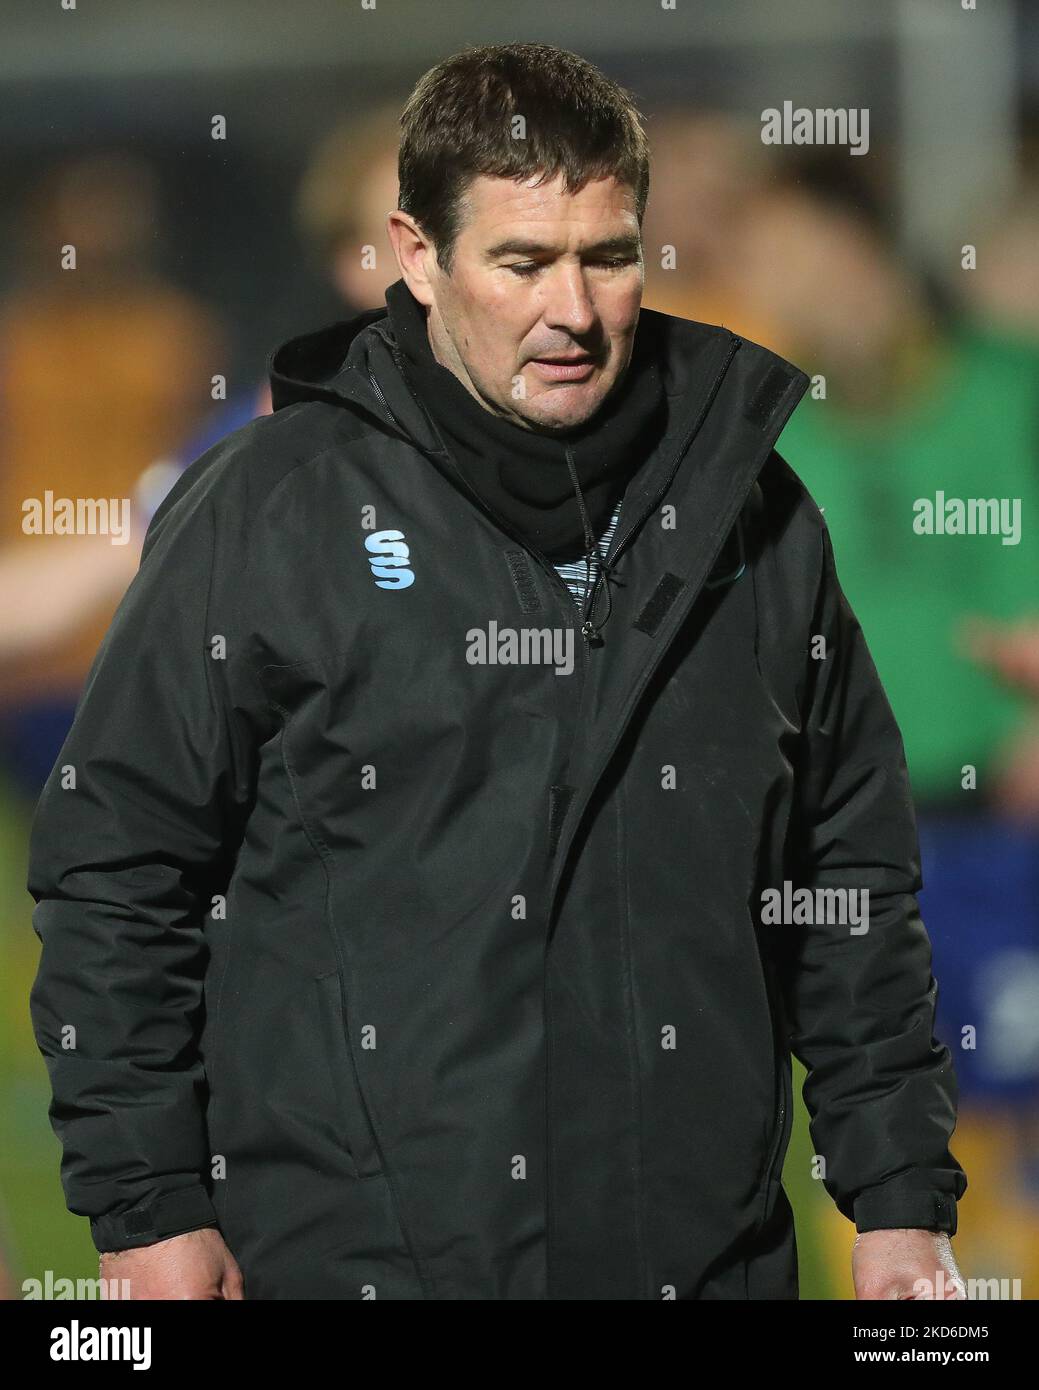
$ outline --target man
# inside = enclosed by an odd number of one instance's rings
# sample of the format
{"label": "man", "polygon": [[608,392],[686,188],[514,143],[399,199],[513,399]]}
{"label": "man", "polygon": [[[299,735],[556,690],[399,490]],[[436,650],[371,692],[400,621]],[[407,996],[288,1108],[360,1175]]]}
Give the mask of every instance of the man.
{"label": "man", "polygon": [[[821,514],[772,446],[808,380],[786,361],[723,328],[640,310],[647,148],[631,99],[581,58],[540,44],[470,49],[426,73],[402,114],[400,205],[387,222],[401,276],[379,309],[286,344],[272,357],[273,413],[242,428],[191,465],[154,516],[138,573],[105,640],[34,823],[29,879],[43,951],[31,1009],[50,1073],[69,1209],[87,1215],[107,1275],[130,1278],[137,1297],[516,1299],[796,1298],[793,1217],[780,1180],[791,1115],[790,1051],[803,1058],[822,1181],[860,1233],[854,1268],[859,1297],[911,1296],[916,1282],[956,1275],[949,1242],[966,1179],[947,1147],[956,1108],[951,1056],[934,1038],[929,942],[917,911],[917,851],[901,742],[856,623],[840,592]],[[796,892],[868,910],[769,914]]]}

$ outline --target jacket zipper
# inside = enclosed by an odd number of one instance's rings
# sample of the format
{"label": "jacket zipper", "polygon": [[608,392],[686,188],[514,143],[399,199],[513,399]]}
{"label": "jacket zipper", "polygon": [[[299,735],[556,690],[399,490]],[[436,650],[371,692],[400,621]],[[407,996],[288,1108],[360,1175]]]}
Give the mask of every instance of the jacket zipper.
{"label": "jacket zipper", "polygon": [[[548,971],[546,958],[543,968],[543,1015],[545,1031],[545,1043],[546,1241],[546,1295],[551,1293],[551,1267],[549,1263],[554,1223],[551,1195],[552,1152],[552,1136],[550,1122],[551,1030],[549,1018]],[[531,556],[545,572],[557,591],[561,591],[567,611],[574,609],[573,595],[547,557],[528,543],[524,537],[490,509],[453,462],[448,452],[444,450],[444,455],[480,509]],[[582,641],[576,644],[580,650],[581,678],[577,699],[578,716],[583,704],[588,663],[587,638],[583,629],[584,615],[582,611],[579,620],[567,625],[581,634]],[[369,371],[369,380],[393,423],[401,430],[374,375]],[[575,723],[574,740],[577,736],[578,719]],[[546,934],[545,950],[547,957],[548,939]],[[595,580],[601,573],[601,563]]]}
{"label": "jacket zipper", "polygon": [[[487,516],[531,556],[548,576],[550,582],[561,597],[563,606],[568,615],[575,613],[574,596],[546,556],[527,542],[523,535],[491,510],[457,467],[446,448],[440,451],[477,505]],[[580,716],[584,703],[590,655],[590,642],[584,630],[584,611],[579,611],[566,626],[577,634],[580,640],[576,641],[580,674],[576,703],[577,710],[572,737],[564,766],[569,766],[580,727]],[[369,380],[392,421],[405,437],[410,437],[393,415],[383,392],[373,374],[369,371]],[[601,560],[596,578],[601,572],[602,564]],[[440,437],[434,428],[434,436]]]}
{"label": "jacket zipper", "polygon": [[778,1101],[775,1131],[763,1180],[762,1219],[764,1223],[775,1169],[777,1165],[785,1131],[788,1105],[792,1105],[792,1086],[789,1100],[787,1093],[787,1074],[789,1062],[789,1051],[785,1043],[786,1034],[785,1015],[781,989],[771,966],[766,965],[766,994],[770,1014],[774,1021],[773,1043],[778,1095]]}
{"label": "jacket zipper", "polygon": [[766,1169],[764,1183],[766,1201],[781,1147],[785,1126],[787,1105],[786,1094],[786,1066],[784,1056],[778,1055],[779,1103],[775,1137],[773,1141],[768,1164]]}
{"label": "jacket zipper", "polygon": [[397,420],[389,406],[384,394],[373,373],[369,370],[368,375],[371,384],[391,420],[397,428],[406,434],[406,432]]}

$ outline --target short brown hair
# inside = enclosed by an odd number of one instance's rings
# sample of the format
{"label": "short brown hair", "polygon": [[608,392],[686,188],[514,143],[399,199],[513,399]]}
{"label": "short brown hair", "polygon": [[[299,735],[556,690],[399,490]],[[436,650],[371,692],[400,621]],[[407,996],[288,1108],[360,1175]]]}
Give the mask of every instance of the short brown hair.
{"label": "short brown hair", "polygon": [[[590,180],[613,176],[634,189],[638,222],[641,227],[649,189],[649,146],[633,96],[577,54],[544,43],[513,43],[502,45],[470,46],[426,71],[414,88],[400,117],[402,134],[398,159],[400,209],[411,215],[435,245],[438,263],[446,274],[451,271],[455,241],[462,225],[462,200],[471,181],[480,174],[522,180],[541,173],[540,184],[562,174],[567,193],[577,192]],[[514,138],[512,124],[516,116],[525,118],[525,139]]]}

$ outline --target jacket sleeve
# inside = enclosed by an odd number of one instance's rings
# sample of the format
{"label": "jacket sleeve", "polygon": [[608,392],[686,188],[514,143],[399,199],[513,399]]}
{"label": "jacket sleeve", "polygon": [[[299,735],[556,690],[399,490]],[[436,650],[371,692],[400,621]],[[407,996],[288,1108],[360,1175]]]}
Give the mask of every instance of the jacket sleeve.
{"label": "jacket sleeve", "polygon": [[790,1047],[808,1071],[803,1089],[815,1152],[825,1159],[824,1184],[840,1211],[861,1230],[904,1227],[956,1232],[956,1204],[968,1181],[947,1146],[955,1125],[957,1092],[951,1052],[933,1037],[938,988],[931,972],[931,947],[915,897],[922,887],[916,826],[902,738],[860,628],[840,586],[825,520],[820,516],[823,568],[811,632],[825,638],[825,658],[809,658],[803,698],[792,864],[798,887],[868,890],[869,915],[856,928],[814,916],[812,926],[787,926],[786,1001]]}
{"label": "jacket sleeve", "polygon": [[218,1222],[206,1184],[210,1160],[204,1113],[205,1073],[198,1049],[207,951],[203,927],[215,893],[222,892],[252,794],[252,753],[237,638],[213,586],[217,556],[232,570],[210,491],[201,480],[159,511],[148,530],[140,564],[91,665],[74,720],[37,804],[30,835],[27,888],[35,901],[32,924],[43,948],[29,1001],[33,1029],[48,1070],[52,1093],[49,1117],[62,1146],[61,1178],[69,1211],[88,1217],[98,1251],[126,1249]]}

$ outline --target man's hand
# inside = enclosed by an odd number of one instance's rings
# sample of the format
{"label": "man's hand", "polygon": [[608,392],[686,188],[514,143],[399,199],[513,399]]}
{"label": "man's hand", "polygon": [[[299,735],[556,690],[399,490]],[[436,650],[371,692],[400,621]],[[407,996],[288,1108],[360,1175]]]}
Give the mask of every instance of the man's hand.
{"label": "man's hand", "polygon": [[856,1300],[896,1300],[919,1299],[966,1300],[966,1287],[956,1264],[948,1233],[920,1229],[898,1228],[859,1233],[855,1241],[851,1258]]}
{"label": "man's hand", "polygon": [[134,1300],[244,1300],[243,1281],[240,1269],[217,1228],[209,1227],[192,1231],[149,1245],[121,1251],[101,1253],[100,1274],[104,1280],[129,1280],[129,1299]]}

